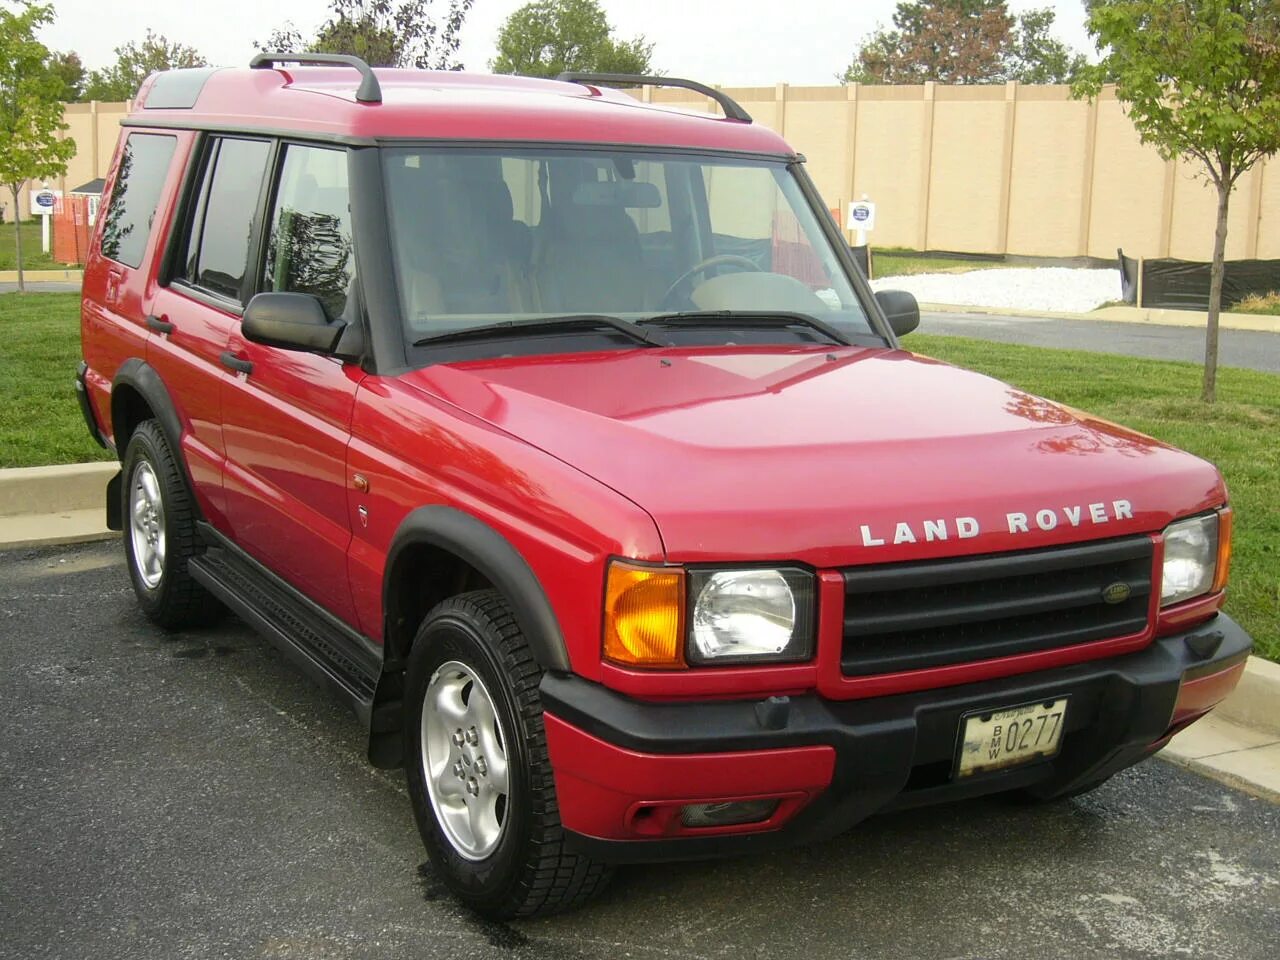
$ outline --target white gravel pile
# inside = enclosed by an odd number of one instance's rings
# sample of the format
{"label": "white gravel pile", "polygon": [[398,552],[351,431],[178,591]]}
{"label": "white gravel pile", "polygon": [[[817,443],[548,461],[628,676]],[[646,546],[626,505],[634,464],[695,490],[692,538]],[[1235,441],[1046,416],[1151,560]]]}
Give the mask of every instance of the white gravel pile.
{"label": "white gravel pile", "polygon": [[1035,268],[991,268],[958,273],[923,274],[888,277],[871,282],[874,290],[898,289],[910,292],[922,303],[1021,309],[1029,311],[1088,312],[1107,302],[1121,299],[1121,279],[1117,269]]}

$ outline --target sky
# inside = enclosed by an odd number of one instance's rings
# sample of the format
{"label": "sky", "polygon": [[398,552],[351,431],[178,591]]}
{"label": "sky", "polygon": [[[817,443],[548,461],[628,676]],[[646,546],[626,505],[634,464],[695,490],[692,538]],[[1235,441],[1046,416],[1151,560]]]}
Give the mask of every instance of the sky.
{"label": "sky", "polygon": [[[616,35],[626,40],[640,33],[656,45],[652,62],[665,73],[724,85],[831,84],[849,62],[860,38],[881,24],[889,24],[896,0],[800,0],[791,4],[774,0],[602,0]],[[104,17],[102,0],[52,0],[58,18],[41,36],[51,49],[77,51],[89,69],[110,65],[116,46],[143,38],[148,27],[172,40],[196,47],[213,65],[245,65],[255,51],[253,40],[265,40],[272,28],[290,20],[306,35],[326,18],[327,0],[215,0],[203,3],[157,3],[153,0],[108,0],[110,15]],[[526,0],[476,0],[462,31],[461,57],[466,69],[484,71],[495,55],[495,39],[502,22]],[[1057,12],[1055,31],[1061,39],[1084,52],[1093,52],[1083,25],[1083,0],[1009,0],[1011,12],[1050,4]],[[448,0],[433,0],[433,9],[446,10]]]}

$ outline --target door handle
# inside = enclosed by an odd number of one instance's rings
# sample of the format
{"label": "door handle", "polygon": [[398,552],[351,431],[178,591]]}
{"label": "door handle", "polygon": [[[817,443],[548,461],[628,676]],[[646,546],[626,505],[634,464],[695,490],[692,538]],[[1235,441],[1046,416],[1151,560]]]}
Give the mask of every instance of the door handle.
{"label": "door handle", "polygon": [[220,356],[220,362],[225,366],[235,371],[248,375],[253,370],[253,362],[245,360],[228,351],[223,351]]}
{"label": "door handle", "polygon": [[147,328],[155,332],[163,334],[170,334],[175,331],[175,326],[170,322],[154,315],[148,315],[145,320],[145,324]]}

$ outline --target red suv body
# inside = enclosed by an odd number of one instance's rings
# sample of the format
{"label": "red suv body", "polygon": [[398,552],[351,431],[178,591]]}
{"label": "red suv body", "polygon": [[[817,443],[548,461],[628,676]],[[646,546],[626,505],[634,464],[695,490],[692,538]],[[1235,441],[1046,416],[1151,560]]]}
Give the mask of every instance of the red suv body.
{"label": "red suv body", "polygon": [[498,917],[562,908],[590,896],[617,862],[724,855],[828,836],[875,812],[1012,789],[1045,799],[1081,792],[1152,753],[1235,686],[1250,640],[1221,610],[1231,536],[1227,492],[1214,466],[1149,438],[897,347],[919,317],[909,296],[871,293],[793,150],[721,95],[724,119],[646,106],[587,77],[575,83],[379,70],[354,60],[285,68],[262,56],[250,70],[175,71],[148,80],[123,131],[82,287],[84,361],[77,382],[90,431],[123,460],[106,502],[143,609],[165,627],[199,624],[228,606],[356,709],[377,765],[404,766],[423,838],[442,876],[471,907]]}

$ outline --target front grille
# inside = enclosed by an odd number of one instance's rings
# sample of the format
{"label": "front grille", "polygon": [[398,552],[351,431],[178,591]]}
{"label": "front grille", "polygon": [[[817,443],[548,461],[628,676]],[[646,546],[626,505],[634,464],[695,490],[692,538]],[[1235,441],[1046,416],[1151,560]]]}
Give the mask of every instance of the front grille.
{"label": "front grille", "polygon": [[[1140,633],[1147,627],[1154,544],[1145,536],[1055,548],[945,560],[848,568],[843,571],[846,594],[842,667],[846,676],[860,676],[935,667],[1067,646]],[[1104,589],[1120,582],[1129,588],[1129,598],[1118,603],[1104,602]]]}

